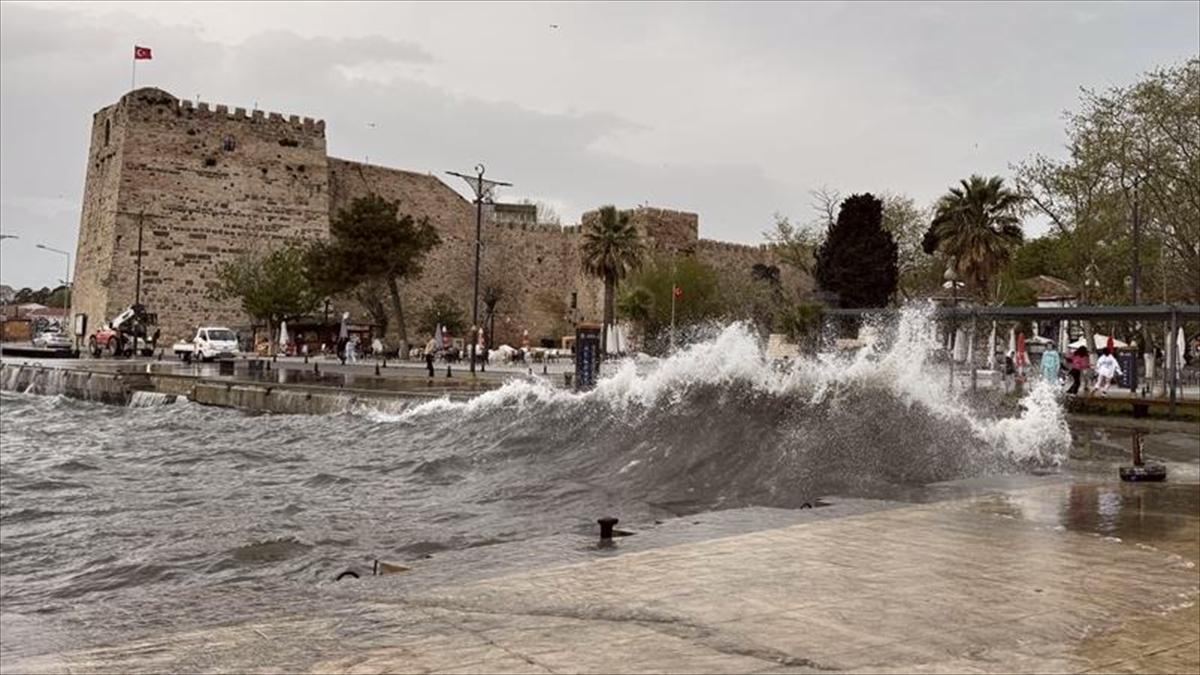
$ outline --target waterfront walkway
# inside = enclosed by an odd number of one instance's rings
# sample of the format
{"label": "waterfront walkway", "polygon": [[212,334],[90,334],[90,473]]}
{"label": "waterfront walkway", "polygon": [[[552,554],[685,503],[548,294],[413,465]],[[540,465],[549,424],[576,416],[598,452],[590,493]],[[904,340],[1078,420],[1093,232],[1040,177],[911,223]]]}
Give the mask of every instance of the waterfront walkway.
{"label": "waterfront walkway", "polygon": [[[1125,439],[1106,431],[1084,430],[1095,442],[1081,444],[1068,470],[1054,475],[983,479],[929,486],[917,503],[881,502],[842,509],[839,505],[794,512],[772,524],[769,509],[744,515],[769,529],[710,533],[709,539],[652,545],[653,531],[618,540],[617,550],[592,550],[580,536],[530,545],[529,560],[510,560],[498,546],[491,575],[425,580],[420,566],[405,574],[324,585],[329,608],[203,630],[164,633],[147,639],[74,652],[42,654],[5,664],[7,672],[167,671],[458,672],[956,672],[1197,672],[1200,668],[1200,438],[1195,429],[1175,422],[1147,440],[1147,453],[1168,460],[1172,477],[1164,484],[1125,485],[1114,479]],[[535,565],[536,549],[564,545],[571,553],[555,564]],[[737,525],[738,511],[686,519],[704,521]],[[425,567],[452,577],[453,555]]]}

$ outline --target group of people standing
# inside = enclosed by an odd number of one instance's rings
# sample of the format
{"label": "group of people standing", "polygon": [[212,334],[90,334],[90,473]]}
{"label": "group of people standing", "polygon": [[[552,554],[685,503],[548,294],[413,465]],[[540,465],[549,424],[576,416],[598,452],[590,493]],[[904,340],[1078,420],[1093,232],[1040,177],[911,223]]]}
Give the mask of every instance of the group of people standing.
{"label": "group of people standing", "polygon": [[[1078,395],[1087,373],[1092,370],[1091,355],[1086,346],[1080,346],[1063,359],[1056,350],[1051,349],[1042,354],[1040,367],[1042,378],[1049,382],[1056,384],[1060,382],[1062,371],[1066,370],[1071,383],[1066,391],[1067,395]],[[1099,358],[1095,364],[1096,380],[1095,390],[1104,397],[1116,378],[1125,374],[1111,349],[1106,348],[1099,351]],[[1017,376],[1017,369],[1011,352],[1004,357],[1006,381]]]}

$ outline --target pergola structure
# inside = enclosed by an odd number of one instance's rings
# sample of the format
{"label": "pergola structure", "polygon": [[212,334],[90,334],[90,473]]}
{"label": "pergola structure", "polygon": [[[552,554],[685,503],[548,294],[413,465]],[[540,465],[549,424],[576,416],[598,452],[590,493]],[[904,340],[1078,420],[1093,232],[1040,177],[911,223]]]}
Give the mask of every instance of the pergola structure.
{"label": "pergola structure", "polygon": [[[1177,360],[1182,358],[1174,338],[1181,322],[1200,322],[1200,305],[1169,305],[1096,306],[1068,307],[936,307],[933,312],[934,319],[976,323],[979,319],[1002,321],[1034,320],[1055,322],[1067,320],[1108,321],[1169,322],[1171,339],[1167,340],[1166,351],[1166,365],[1169,383],[1170,416],[1175,417],[1178,392]],[[828,309],[823,313],[826,318],[859,318],[869,316],[889,317],[898,314],[899,310],[894,308],[864,308],[860,309]]]}

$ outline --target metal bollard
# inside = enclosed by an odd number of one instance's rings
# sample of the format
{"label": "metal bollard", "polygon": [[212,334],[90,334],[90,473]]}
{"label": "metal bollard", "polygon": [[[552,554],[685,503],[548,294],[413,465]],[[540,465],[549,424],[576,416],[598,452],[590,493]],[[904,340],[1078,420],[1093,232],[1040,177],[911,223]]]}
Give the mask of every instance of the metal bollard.
{"label": "metal bollard", "polygon": [[600,537],[601,541],[611,541],[614,527],[619,521],[619,519],[611,516],[607,516],[598,519],[597,521],[601,528]]}
{"label": "metal bollard", "polygon": [[380,367],[378,363],[376,363],[374,373],[376,377],[380,376]]}
{"label": "metal bollard", "polygon": [[314,362],[314,367],[313,372],[318,375],[320,374],[319,367],[319,363]]}
{"label": "metal bollard", "polygon": [[447,364],[446,371],[446,378],[450,378],[452,377],[451,372],[451,368],[450,364]]}
{"label": "metal bollard", "polygon": [[548,373],[548,366],[546,362],[544,362],[543,365],[543,375],[547,375]]}
{"label": "metal bollard", "polygon": [[304,355],[304,364],[308,364],[308,356],[307,351]]}

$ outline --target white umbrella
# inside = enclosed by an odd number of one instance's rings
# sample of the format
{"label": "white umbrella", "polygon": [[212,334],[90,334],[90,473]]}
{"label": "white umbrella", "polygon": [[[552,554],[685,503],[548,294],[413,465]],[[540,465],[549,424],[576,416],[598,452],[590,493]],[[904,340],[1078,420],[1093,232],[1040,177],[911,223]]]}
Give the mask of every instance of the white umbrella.
{"label": "white umbrella", "polygon": [[281,349],[286,349],[289,339],[287,330],[286,321],[282,321],[280,327],[279,340],[279,344]]}
{"label": "white umbrella", "polygon": [[619,353],[620,349],[619,338],[619,330],[616,324],[608,324],[607,336],[605,348],[605,353],[614,355]]}
{"label": "white umbrella", "polygon": [[1010,328],[1010,333],[1008,345],[1008,349],[1006,353],[1013,355],[1015,362],[1016,348],[1016,335],[1015,326]]}
{"label": "white umbrella", "polygon": [[344,339],[348,337],[348,326],[349,312],[343,312],[339,331],[339,338]]}
{"label": "white umbrella", "polygon": [[1179,327],[1177,334],[1176,354],[1175,361],[1175,367],[1177,372],[1182,370],[1184,363],[1184,359],[1183,358],[1186,347],[1186,337],[1183,327]]}
{"label": "white umbrella", "polygon": [[443,348],[443,333],[441,325],[437,324],[434,334],[433,339],[435,347],[435,350],[439,350]]}
{"label": "white umbrella", "polygon": [[955,332],[955,339],[953,353],[954,360],[960,362],[964,361],[966,357],[966,334],[963,328],[958,328]]}
{"label": "white umbrella", "polygon": [[989,371],[996,368],[995,358],[995,346],[996,340],[997,322],[993,321],[988,346],[987,363]]}
{"label": "white umbrella", "polygon": [[974,351],[973,353],[975,338],[975,326],[973,322],[972,324],[967,342],[966,362],[974,364]]}

